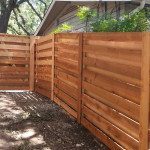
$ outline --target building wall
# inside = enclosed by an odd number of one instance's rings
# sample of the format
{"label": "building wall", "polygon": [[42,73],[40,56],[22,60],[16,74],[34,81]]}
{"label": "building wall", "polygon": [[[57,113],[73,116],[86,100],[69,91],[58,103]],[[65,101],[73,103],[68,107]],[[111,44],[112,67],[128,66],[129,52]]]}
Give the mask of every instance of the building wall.
{"label": "building wall", "polygon": [[[69,4],[68,4],[57,18],[52,22],[46,30],[45,29],[44,35],[51,33],[54,29],[63,23],[68,23],[74,27],[74,29],[70,32],[75,32],[84,31],[85,27],[85,23],[80,21],[76,15],[78,7],[79,6],[87,6],[89,7],[97,10],[98,6],[99,7],[99,11],[100,15],[104,14],[106,10],[105,6],[105,2],[83,2],[81,3],[73,2]],[[124,14],[122,13],[133,10],[137,6],[130,3],[120,2],[120,14]],[[114,17],[116,17],[116,15],[115,2],[107,2],[107,11],[109,12],[113,12]]]}

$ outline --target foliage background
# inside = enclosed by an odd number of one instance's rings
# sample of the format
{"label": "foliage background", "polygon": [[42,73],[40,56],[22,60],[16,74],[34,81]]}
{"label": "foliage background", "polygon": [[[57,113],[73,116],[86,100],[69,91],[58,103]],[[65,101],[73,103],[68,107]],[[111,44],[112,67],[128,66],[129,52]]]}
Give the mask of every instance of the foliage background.
{"label": "foliage background", "polygon": [[19,5],[12,10],[11,13],[9,20],[7,31],[7,33],[12,34],[26,35],[30,35],[34,34],[34,33],[41,22],[49,6],[52,1],[53,0],[24,0],[24,2]]}

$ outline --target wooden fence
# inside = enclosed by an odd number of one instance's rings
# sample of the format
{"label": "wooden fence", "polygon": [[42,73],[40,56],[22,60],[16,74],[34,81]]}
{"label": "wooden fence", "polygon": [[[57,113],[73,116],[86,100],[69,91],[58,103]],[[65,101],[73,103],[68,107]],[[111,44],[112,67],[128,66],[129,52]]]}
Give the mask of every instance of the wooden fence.
{"label": "wooden fence", "polygon": [[30,64],[30,37],[21,36],[17,36],[11,35],[0,34],[0,90],[29,90],[29,74],[30,68],[29,70]]}
{"label": "wooden fence", "polygon": [[52,80],[52,70],[55,70],[53,69],[52,68],[52,63],[54,66],[52,54],[53,53],[54,45],[53,39],[54,40],[52,35],[49,35],[44,37],[39,37],[39,39],[37,39],[36,43],[35,60],[35,91],[48,97],[51,98]]}
{"label": "wooden fence", "polygon": [[77,118],[78,114],[78,103],[79,95],[78,90],[80,85],[79,80],[79,75],[80,77],[78,66],[79,68],[79,34],[73,34],[69,35],[65,34],[57,34],[55,38],[55,59],[54,68],[55,66],[54,73],[54,101],[61,106],[74,117]]}
{"label": "wooden fence", "polygon": [[62,107],[80,123],[83,125],[111,149],[147,150],[150,144],[150,137],[148,141],[148,128],[150,132],[149,108],[150,106],[149,100],[150,82],[150,33],[60,33],[62,34],[51,35],[40,37],[29,37],[6,35],[0,35],[0,90],[26,90],[35,91],[43,95],[48,97]]}
{"label": "wooden fence", "polygon": [[149,100],[149,69],[150,33],[76,33],[65,33],[61,34],[56,34],[54,38],[54,72],[49,68],[53,73],[51,80],[52,84],[48,89],[52,89],[52,93],[49,91],[52,95],[51,99],[61,106],[79,122],[82,124],[109,147],[112,149],[133,149],[148,150],[148,144]]}

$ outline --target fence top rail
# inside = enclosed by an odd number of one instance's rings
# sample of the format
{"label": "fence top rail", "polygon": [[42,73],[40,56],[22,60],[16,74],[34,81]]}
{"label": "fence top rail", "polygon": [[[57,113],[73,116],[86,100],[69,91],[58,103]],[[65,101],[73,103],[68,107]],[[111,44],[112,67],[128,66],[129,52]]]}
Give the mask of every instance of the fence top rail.
{"label": "fence top rail", "polygon": [[18,35],[8,34],[0,33],[0,36],[13,37],[17,37],[30,38],[30,36],[24,35]]}

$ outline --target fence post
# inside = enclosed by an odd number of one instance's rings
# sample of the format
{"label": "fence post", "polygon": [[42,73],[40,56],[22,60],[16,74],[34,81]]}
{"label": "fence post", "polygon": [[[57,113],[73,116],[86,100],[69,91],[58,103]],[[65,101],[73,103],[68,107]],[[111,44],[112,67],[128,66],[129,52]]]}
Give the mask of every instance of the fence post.
{"label": "fence post", "polygon": [[54,66],[55,52],[55,34],[52,34],[52,46],[53,44],[52,49],[52,66],[51,71],[52,69],[51,75],[52,73],[51,84],[51,99],[53,102],[54,98]]}
{"label": "fence post", "polygon": [[150,81],[149,79],[150,75],[149,70],[150,72],[150,34],[145,32],[142,35],[142,39],[143,45],[142,54],[141,77],[141,94],[140,111],[140,130],[139,134],[140,150],[148,150],[148,135],[149,117],[149,87]]}
{"label": "fence post", "polygon": [[34,36],[30,36],[30,68],[29,72],[30,70],[29,83],[29,89],[30,91],[34,91],[34,72],[35,66],[34,68],[35,63],[34,56],[35,58],[34,54],[35,50],[35,41],[36,37]]}
{"label": "fence post", "polygon": [[79,74],[78,79],[79,77],[78,82],[78,106],[77,115],[77,119],[78,123],[81,123],[81,119],[82,107],[82,76],[83,62],[83,33],[79,33],[79,50],[78,55],[79,53],[78,62],[78,72]]}

